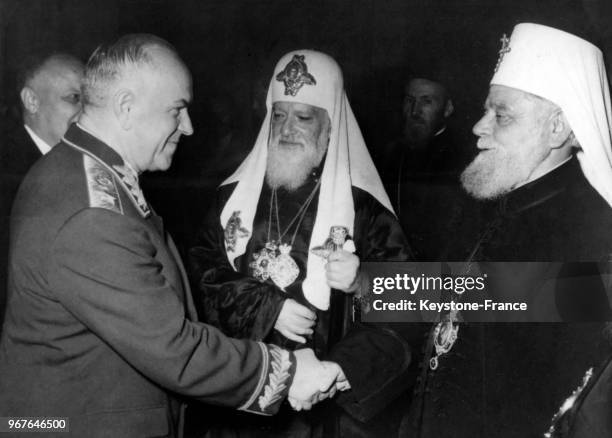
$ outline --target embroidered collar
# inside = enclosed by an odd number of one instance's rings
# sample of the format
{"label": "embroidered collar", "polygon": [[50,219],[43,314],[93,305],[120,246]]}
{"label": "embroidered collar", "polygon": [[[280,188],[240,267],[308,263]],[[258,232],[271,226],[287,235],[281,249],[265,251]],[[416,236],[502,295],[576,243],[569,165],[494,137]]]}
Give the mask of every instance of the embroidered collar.
{"label": "embroidered collar", "polygon": [[69,128],[62,140],[66,144],[88,155],[100,163],[116,176],[117,180],[127,193],[132,202],[141,215],[145,218],[149,217],[151,212],[139,186],[137,174],[133,169],[116,151],[87,131],[77,123],[73,123]]}

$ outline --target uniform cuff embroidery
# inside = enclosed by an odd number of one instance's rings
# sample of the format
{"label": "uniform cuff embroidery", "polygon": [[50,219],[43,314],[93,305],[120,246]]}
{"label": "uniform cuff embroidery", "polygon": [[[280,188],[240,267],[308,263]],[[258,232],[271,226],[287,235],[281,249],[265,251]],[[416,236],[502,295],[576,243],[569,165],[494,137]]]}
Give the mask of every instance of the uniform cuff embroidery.
{"label": "uniform cuff embroidery", "polygon": [[262,415],[272,415],[276,413],[287,394],[290,385],[295,372],[296,365],[294,356],[288,351],[280,348],[274,345],[267,345],[259,343],[262,353],[262,373],[256,389],[247,402],[238,409]]}

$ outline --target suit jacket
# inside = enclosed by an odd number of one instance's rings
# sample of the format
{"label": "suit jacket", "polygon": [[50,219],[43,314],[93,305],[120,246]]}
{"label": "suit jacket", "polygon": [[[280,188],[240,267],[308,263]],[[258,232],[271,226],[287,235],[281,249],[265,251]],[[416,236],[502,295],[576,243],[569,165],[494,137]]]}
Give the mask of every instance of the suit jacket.
{"label": "suit jacket", "polygon": [[28,170],[41,155],[40,151],[21,123],[17,128],[5,134],[0,145],[0,330],[4,314],[6,299],[9,229],[9,221],[11,206],[18,188]]}
{"label": "suit jacket", "polygon": [[268,414],[277,411],[295,370],[292,353],[261,343],[228,339],[213,327],[192,321],[195,311],[183,268],[172,241],[164,231],[161,219],[146,207],[140,207],[120,174],[124,161],[115,151],[74,124],[61,143],[35,165],[25,179],[17,196],[12,214],[8,304],[4,329],[0,342],[0,412],[8,416],[69,416],[70,434],[81,437],[120,437],[176,436],[179,432],[179,395],[189,396],[205,402],[227,405],[251,412]]}
{"label": "suit jacket", "polygon": [[40,151],[22,124],[14,129],[4,134],[4,142],[0,146],[0,165],[3,172],[2,179],[7,182],[11,179],[15,184],[15,190],[23,178],[33,164],[42,156]]}

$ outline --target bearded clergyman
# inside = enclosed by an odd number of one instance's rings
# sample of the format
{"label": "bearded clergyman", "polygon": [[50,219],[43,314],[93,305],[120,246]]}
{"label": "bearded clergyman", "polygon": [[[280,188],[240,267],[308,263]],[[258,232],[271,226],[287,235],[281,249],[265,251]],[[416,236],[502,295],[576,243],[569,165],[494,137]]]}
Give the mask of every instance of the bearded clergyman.
{"label": "bearded clergyman", "polygon": [[[247,434],[264,428],[267,436],[309,436],[312,432],[323,436],[344,435],[353,427],[366,431],[371,418],[381,411],[410,384],[411,356],[408,344],[392,329],[368,326],[359,322],[359,301],[365,285],[359,261],[406,261],[409,256],[409,249],[365,144],[344,90],[341,69],[332,58],[320,52],[300,50],[283,55],[274,70],[267,96],[267,114],[253,149],[239,169],[218,188],[217,202],[190,253],[194,286],[199,290],[200,312],[205,320],[234,336],[268,341],[290,348],[313,347],[318,357],[331,359],[340,365],[351,388],[332,402],[322,404],[306,417],[294,417],[289,412],[274,423],[225,417],[225,428]],[[380,427],[392,427],[392,421],[380,421]]]}
{"label": "bearded clergyman", "polygon": [[[497,314],[491,322],[465,322],[451,312],[446,320],[434,325],[425,352],[421,377],[410,411],[403,424],[401,437],[542,437],[549,429],[552,417],[572,389],[580,385],[584,371],[600,362],[607,349],[602,335],[603,321],[611,316],[603,273],[612,250],[612,157],[610,133],[610,99],[602,52],[589,42],[568,33],[545,26],[530,23],[517,25],[509,39],[505,35],[481,119],[474,126],[479,154],[460,176],[464,187],[473,197],[491,201],[496,211],[471,252],[471,262],[488,274],[489,291],[504,301],[525,301],[530,311],[521,319],[511,319],[509,314]],[[611,437],[612,429],[603,434],[583,435],[591,437]]]}

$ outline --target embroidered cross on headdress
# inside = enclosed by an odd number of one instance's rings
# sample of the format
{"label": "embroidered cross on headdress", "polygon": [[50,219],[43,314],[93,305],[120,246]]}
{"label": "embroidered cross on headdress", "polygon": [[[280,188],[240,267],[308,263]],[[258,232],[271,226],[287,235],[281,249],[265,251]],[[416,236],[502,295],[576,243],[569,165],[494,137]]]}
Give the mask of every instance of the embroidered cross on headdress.
{"label": "embroidered cross on headdress", "polygon": [[312,75],[308,73],[308,69],[304,60],[305,56],[296,54],[283,70],[276,75],[276,80],[284,83],[285,87],[284,95],[288,95],[295,96],[304,84],[311,85],[316,85],[316,80]]}
{"label": "embroidered cross on headdress", "polygon": [[505,54],[511,51],[511,49],[509,46],[510,40],[505,33],[504,33],[500,41],[502,44],[502,46],[498,53],[499,53],[499,56],[494,71],[497,72]]}

